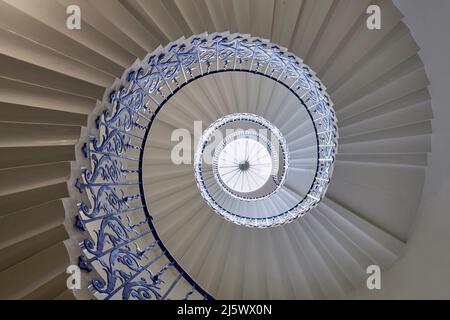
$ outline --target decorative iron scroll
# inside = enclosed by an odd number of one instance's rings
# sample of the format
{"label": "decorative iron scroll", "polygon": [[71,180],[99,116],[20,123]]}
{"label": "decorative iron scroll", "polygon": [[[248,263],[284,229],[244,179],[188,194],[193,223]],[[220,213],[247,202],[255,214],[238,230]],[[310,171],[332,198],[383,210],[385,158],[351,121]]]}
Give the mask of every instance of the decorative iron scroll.
{"label": "decorative iron scroll", "polygon": [[[145,144],[153,121],[158,112],[171,97],[186,84],[209,74],[228,71],[250,72],[266,76],[283,84],[299,97],[308,111],[314,124],[318,145],[318,162],[315,180],[307,196],[293,212],[303,214],[318,203],[326,191],[331,175],[337,144],[337,133],[336,120],[330,101],[320,82],[306,65],[296,57],[273,44],[258,38],[247,38],[240,35],[219,34],[203,35],[181,39],[151,53],[134,68],[127,71],[122,80],[116,83],[102,104],[104,108],[96,122],[98,133],[85,143],[82,150],[89,163],[89,168],[82,168],[81,176],[76,180],[76,186],[82,194],[83,201],[78,203],[79,213],[75,225],[90,236],[82,242],[83,254],[79,259],[81,269],[97,272],[90,287],[97,298],[102,299],[213,299],[183,269],[174,259],[161,241],[154,227],[144,194],[142,164]],[[283,223],[285,219],[278,218],[276,222]]]}

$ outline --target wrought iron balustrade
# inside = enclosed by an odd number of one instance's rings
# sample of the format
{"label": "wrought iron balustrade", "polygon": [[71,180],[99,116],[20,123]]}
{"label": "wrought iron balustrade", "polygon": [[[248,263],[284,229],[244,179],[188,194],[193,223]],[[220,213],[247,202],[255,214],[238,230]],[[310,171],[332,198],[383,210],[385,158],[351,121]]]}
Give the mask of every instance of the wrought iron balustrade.
{"label": "wrought iron balustrade", "polygon": [[[82,150],[89,163],[75,183],[84,200],[78,204],[79,212],[75,225],[89,236],[81,245],[84,253],[79,259],[79,266],[86,271],[95,271],[98,275],[92,280],[91,289],[99,299],[213,299],[181,267],[166,248],[159,237],[146,202],[143,183],[143,161],[144,149],[153,121],[164,104],[185,85],[209,74],[221,72],[249,72],[268,77],[286,86],[302,100],[314,124],[318,145],[318,161],[315,180],[307,196],[288,215],[292,217],[304,214],[317,204],[325,192],[330,180],[337,144],[336,120],[330,101],[318,79],[302,61],[273,44],[258,38],[247,38],[240,35],[214,34],[195,36],[177,41],[148,55],[144,60],[128,70],[122,79],[111,88],[107,99],[103,102],[104,110],[98,117],[96,122],[98,134],[85,143]],[[286,222],[280,218],[280,223]]]}

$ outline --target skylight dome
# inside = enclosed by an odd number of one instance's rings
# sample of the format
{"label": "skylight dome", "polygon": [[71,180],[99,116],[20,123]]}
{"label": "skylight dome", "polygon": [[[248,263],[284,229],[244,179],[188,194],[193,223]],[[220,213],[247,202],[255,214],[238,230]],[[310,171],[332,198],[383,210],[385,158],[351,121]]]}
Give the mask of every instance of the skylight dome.
{"label": "skylight dome", "polygon": [[230,189],[239,193],[251,193],[256,191],[264,186],[270,178],[274,161],[271,156],[270,152],[266,146],[260,142],[248,137],[242,137],[231,141],[222,149],[218,155],[217,171],[221,181]]}

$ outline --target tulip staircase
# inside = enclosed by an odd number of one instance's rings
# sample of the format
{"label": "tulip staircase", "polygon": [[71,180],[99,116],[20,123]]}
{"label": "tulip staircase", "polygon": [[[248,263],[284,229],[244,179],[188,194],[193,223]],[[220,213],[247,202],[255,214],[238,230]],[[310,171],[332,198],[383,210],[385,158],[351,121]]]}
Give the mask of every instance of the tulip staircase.
{"label": "tulip staircase", "polygon": [[[339,299],[366,283],[368,265],[377,265],[386,271],[402,256],[421,198],[428,155],[431,151],[432,115],[428,83],[417,45],[396,6],[391,1],[315,0],[149,0],[0,0],[0,298],[13,299]],[[268,128],[278,137],[276,145],[246,131],[227,140],[218,149],[216,162],[204,165],[196,156],[208,146],[207,128],[229,127],[235,121],[251,128]],[[274,154],[281,156],[277,176],[261,178],[267,172],[254,169],[259,158],[250,155],[260,148],[270,162]],[[74,4],[81,6],[82,30],[66,29],[66,6]],[[189,139],[188,162],[173,162],[173,149],[183,143],[174,133],[181,129]],[[366,24],[368,5],[377,4],[382,11],[382,29],[369,31]],[[81,290],[69,290],[66,285],[68,265],[81,267]],[[220,158],[227,150],[250,143],[248,162],[233,156]],[[227,180],[226,160],[240,174]],[[195,127],[196,121],[202,124],[200,132]]]}

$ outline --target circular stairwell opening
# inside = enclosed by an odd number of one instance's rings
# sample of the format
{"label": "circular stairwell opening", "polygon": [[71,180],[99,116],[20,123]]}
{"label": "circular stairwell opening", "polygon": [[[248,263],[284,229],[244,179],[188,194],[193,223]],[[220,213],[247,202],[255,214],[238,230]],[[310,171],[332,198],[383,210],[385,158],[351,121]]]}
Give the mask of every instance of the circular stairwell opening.
{"label": "circular stairwell opening", "polygon": [[[117,81],[104,102],[105,109],[95,121],[98,136],[93,137],[82,146],[83,155],[92,162],[92,168],[82,168],[81,176],[75,183],[76,188],[84,194],[76,226],[95,235],[81,244],[87,253],[79,258],[79,265],[86,270],[96,269],[101,275],[92,281],[92,286],[99,298],[112,299],[119,296],[123,299],[143,295],[165,300],[171,294],[212,298],[189,275],[170,253],[159,235],[176,226],[161,227],[162,214],[174,213],[181,203],[184,210],[198,211],[205,200],[215,213],[238,225],[260,228],[273,227],[290,222],[306,214],[320,202],[330,182],[337,145],[336,120],[331,101],[318,78],[300,59],[268,41],[239,35],[215,34],[194,36],[159,49],[128,70],[121,81]],[[188,129],[197,119],[212,124],[205,132],[201,131],[201,152],[191,152],[195,162],[181,165],[171,162],[172,132],[184,128],[190,134],[196,131]],[[210,148],[212,161],[207,167],[199,159],[209,145],[209,132],[225,130],[219,145]],[[229,160],[242,175],[239,179],[225,180]],[[214,107],[208,108],[199,101],[201,93],[215,95],[208,98]],[[184,192],[171,195],[168,202],[166,194],[174,184]],[[128,270],[130,278],[118,279],[116,268]],[[185,285],[182,289],[176,289],[170,281],[162,281],[165,276]],[[235,149],[240,149],[229,159],[223,155]],[[232,134],[225,134],[227,129],[243,129]],[[103,250],[119,254],[106,257]],[[262,134],[259,129],[270,131],[269,137]],[[140,277],[140,282],[128,281]],[[257,99],[255,88],[260,88]],[[248,151],[250,156],[240,156]],[[212,89],[214,82],[217,90]]]}
{"label": "circular stairwell opening", "polygon": [[[285,181],[288,165],[288,150],[286,142],[280,131],[266,119],[255,114],[245,113],[236,113],[218,119],[206,129],[196,150],[194,165],[196,181],[203,198],[208,202],[210,198],[207,184],[203,183],[205,170],[212,170],[216,182],[220,187],[222,191],[239,200],[246,201],[257,201],[268,197],[277,191]],[[208,154],[208,150],[213,150],[212,154]]]}
{"label": "circular stairwell opening", "polygon": [[[152,167],[151,163],[159,163],[161,170],[167,170],[168,184],[173,180],[175,184],[186,185],[185,191],[195,193],[191,186],[195,184],[199,198],[209,205],[213,212],[238,225],[261,228],[278,226],[292,221],[308,212],[321,201],[330,182],[337,145],[337,126],[332,104],[320,81],[309,68],[299,59],[275,45],[259,39],[245,38],[238,35],[228,36],[213,35],[205,42],[189,39],[180,47],[183,54],[193,51],[192,60],[182,56],[192,65],[176,68],[172,63],[172,53],[163,59],[171,80],[161,87],[162,103],[156,108],[144,149],[143,174]],[[192,162],[181,161],[163,166],[161,161],[144,161],[148,159],[167,157],[168,148],[172,153],[179,141],[173,140],[173,132],[180,129],[185,131],[193,142],[191,151]],[[153,199],[158,199],[162,191],[158,178],[155,184],[146,183],[144,190],[151,211],[158,208]],[[256,158],[246,155],[246,145],[251,145]],[[200,132],[195,126],[196,121],[202,122]],[[145,103],[154,104],[149,98],[143,97]],[[194,169],[192,180],[186,175]],[[167,151],[161,150],[161,143]]]}

